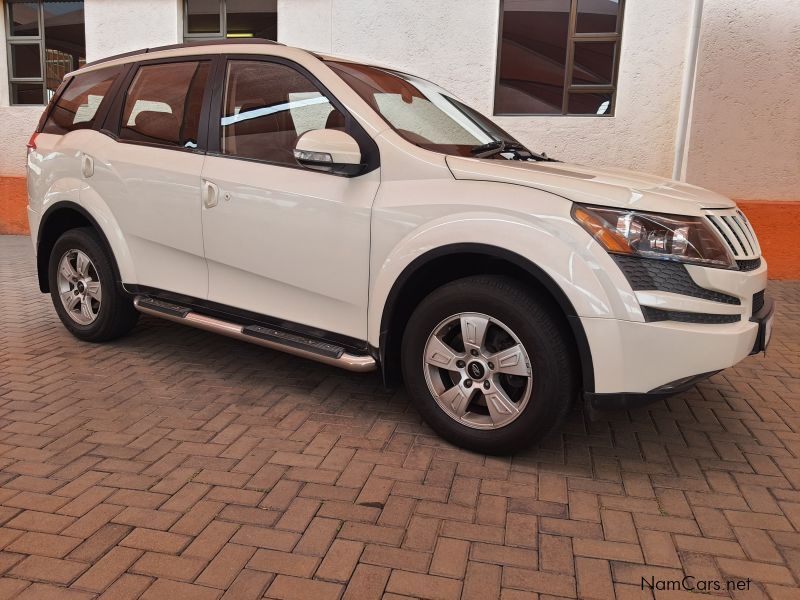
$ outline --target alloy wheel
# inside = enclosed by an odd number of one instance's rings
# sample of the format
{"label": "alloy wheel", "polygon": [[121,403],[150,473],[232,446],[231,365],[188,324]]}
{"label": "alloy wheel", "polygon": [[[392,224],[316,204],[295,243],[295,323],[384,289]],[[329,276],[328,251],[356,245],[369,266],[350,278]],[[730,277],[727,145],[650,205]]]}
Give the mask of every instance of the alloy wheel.
{"label": "alloy wheel", "polygon": [[529,356],[521,341],[510,328],[500,321],[483,313],[459,313],[446,318],[436,326],[425,344],[423,361],[427,385],[439,407],[451,418],[468,427],[479,429],[497,429],[508,425],[521,415],[531,398],[533,381]]}
{"label": "alloy wheel", "polygon": [[95,321],[99,313],[102,300],[102,288],[96,267],[86,253],[77,249],[71,249],[64,253],[60,260],[57,274],[58,290],[62,305],[71,319],[81,325],[89,325]]}

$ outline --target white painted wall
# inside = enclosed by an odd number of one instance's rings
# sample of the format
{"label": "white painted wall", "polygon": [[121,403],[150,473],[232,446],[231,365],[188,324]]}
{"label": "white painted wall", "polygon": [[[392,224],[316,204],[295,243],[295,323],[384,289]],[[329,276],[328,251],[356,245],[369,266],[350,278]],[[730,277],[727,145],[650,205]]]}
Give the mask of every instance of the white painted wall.
{"label": "white painted wall", "polygon": [[686,160],[688,182],[714,189],[735,198],[754,199],[800,199],[800,3],[795,0],[761,0],[757,3],[738,0],[705,0],[690,138]]}
{"label": "white painted wall", "polygon": [[[366,0],[279,0],[279,40],[285,43],[391,65],[435,81],[486,114],[492,112],[500,10],[498,0],[417,0],[413,2],[377,2]],[[683,72],[692,6],[691,1],[629,0],[626,10],[616,116],[609,118],[587,117],[497,117],[499,123],[531,148],[567,160],[597,164],[622,166],[664,175],[671,175]],[[315,17],[309,18],[311,8]]]}
{"label": "white painted wall", "polygon": [[178,43],[182,41],[182,0],[85,0],[87,58],[89,62],[112,55],[148,47]]}

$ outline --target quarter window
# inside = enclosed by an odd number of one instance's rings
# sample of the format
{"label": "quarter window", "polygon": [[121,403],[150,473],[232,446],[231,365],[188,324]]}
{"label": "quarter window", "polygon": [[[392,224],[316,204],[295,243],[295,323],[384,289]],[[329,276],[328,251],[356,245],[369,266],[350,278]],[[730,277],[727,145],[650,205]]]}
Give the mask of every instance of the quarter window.
{"label": "quarter window", "polygon": [[504,0],[502,9],[498,64],[498,77],[495,93],[494,113],[498,115],[558,114],[612,116],[614,112],[624,0]]}
{"label": "quarter window", "polygon": [[209,61],[191,61],[140,66],[132,82],[126,97],[119,137],[126,140],[193,149],[198,147],[200,117],[209,69]]}
{"label": "quarter window", "polygon": [[345,129],[345,116],[330,103],[329,99],[306,77],[295,69],[282,64],[260,61],[241,60],[228,62],[223,113],[220,124],[222,154],[297,167],[293,152],[298,137],[308,131],[318,129]]}
{"label": "quarter window", "polygon": [[112,68],[93,71],[72,78],[52,109],[42,130],[44,133],[63,134],[73,130],[92,128],[98,110],[103,100],[120,72],[119,68]]}
{"label": "quarter window", "polygon": [[262,38],[277,41],[277,0],[184,0],[184,38],[188,41],[193,39],[234,38]]}
{"label": "quarter window", "polygon": [[6,30],[11,104],[47,104],[67,73],[85,65],[84,1],[43,0],[6,0]]}

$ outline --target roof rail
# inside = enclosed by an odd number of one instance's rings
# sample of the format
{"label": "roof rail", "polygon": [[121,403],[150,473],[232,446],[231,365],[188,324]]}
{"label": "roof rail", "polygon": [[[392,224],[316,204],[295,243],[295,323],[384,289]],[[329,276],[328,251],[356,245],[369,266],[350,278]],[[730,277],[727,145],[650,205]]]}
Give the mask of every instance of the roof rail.
{"label": "roof rail", "polygon": [[261,38],[222,38],[220,39],[197,40],[181,43],[141,49],[118,54],[110,56],[90,62],[86,63],[84,67],[92,66],[131,56],[146,54],[154,52],[184,48],[199,47],[213,45],[259,44],[276,45],[284,45],[275,41]]}

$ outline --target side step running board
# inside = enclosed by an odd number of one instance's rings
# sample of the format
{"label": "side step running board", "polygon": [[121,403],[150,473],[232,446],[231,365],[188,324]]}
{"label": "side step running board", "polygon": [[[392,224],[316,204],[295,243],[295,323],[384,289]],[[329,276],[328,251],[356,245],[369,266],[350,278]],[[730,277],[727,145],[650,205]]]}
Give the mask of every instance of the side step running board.
{"label": "side step running board", "polygon": [[187,325],[240,340],[313,360],[355,372],[368,372],[377,369],[375,360],[372,356],[348,354],[343,347],[279,330],[255,325],[243,325],[225,321],[195,312],[190,308],[145,296],[135,296],[133,306],[142,313]]}

